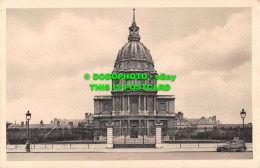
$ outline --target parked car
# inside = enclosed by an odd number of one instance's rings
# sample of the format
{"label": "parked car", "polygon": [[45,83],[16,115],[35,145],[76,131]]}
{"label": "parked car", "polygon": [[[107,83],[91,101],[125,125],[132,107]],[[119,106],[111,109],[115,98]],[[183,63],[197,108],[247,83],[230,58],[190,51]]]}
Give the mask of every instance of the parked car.
{"label": "parked car", "polygon": [[217,150],[217,152],[233,151],[237,151],[242,152],[246,151],[247,147],[246,148],[245,141],[243,140],[230,140],[232,141],[228,141],[226,144],[218,146],[216,150]]}

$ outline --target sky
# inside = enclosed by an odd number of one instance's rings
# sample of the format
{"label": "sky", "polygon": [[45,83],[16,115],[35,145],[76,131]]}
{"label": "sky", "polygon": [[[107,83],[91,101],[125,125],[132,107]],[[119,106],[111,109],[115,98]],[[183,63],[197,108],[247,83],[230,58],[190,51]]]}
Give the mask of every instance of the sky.
{"label": "sky", "polygon": [[[110,95],[110,91],[90,91],[89,83],[112,83],[108,80],[102,81],[85,80],[83,76],[87,73],[111,73],[119,50],[127,43],[127,39],[132,20],[132,8],[76,8],[74,9],[7,9],[6,59],[7,75],[6,81],[7,87],[7,121],[19,123],[25,119],[25,114],[29,109],[32,114],[31,123],[39,123],[41,119],[48,124],[53,118],[76,119],[84,119],[85,112],[94,113],[94,95]],[[175,95],[175,112],[182,111],[186,118],[210,117],[214,115],[223,123],[243,123],[239,114],[243,107],[247,112],[245,123],[252,122],[252,79],[251,8],[136,8],[136,22],[140,29],[141,42],[150,50],[157,72],[176,75],[175,82],[161,80],[157,83],[168,83],[172,86],[170,91],[160,91],[159,95],[170,94]]]}

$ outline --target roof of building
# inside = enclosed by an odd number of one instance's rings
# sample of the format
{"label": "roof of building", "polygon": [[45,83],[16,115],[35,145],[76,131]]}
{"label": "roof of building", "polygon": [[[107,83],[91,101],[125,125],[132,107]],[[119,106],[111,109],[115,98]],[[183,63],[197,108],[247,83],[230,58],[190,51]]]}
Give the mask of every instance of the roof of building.
{"label": "roof of building", "polygon": [[[30,129],[39,128],[56,128],[54,127],[59,128],[70,128],[72,127],[68,124],[66,124],[62,123],[64,124],[61,123],[58,127],[58,124],[57,123],[53,123],[51,124],[43,124],[41,127],[41,124],[30,124],[29,127]],[[12,129],[17,128],[22,129],[26,129],[28,128],[26,124],[23,125],[23,126],[20,124],[13,124],[8,127],[8,128]]]}
{"label": "roof of building", "polygon": [[[66,128],[77,127],[79,122],[84,122],[84,120],[82,119],[62,119],[64,120],[57,119],[53,119],[56,121],[51,121],[51,123],[50,123],[45,124],[44,122],[42,126],[39,122],[39,124],[31,124],[29,125],[30,129],[39,128]],[[12,124],[7,127],[12,129],[16,128],[23,129],[27,129],[27,127],[26,123],[22,124]],[[74,125],[70,125],[71,121],[73,124]]]}
{"label": "roof of building", "polygon": [[193,125],[212,125],[213,123],[208,119],[210,118],[200,117],[202,118],[194,119],[187,119],[188,121],[189,122]]}
{"label": "roof of building", "polygon": [[203,118],[203,117],[198,121],[197,125],[211,125],[214,124],[210,122],[209,119]]}
{"label": "roof of building", "polygon": [[65,124],[70,124],[68,123],[73,122],[73,125],[76,126],[77,126],[79,122],[84,122],[84,119],[64,119],[60,120],[61,125],[62,123]]}
{"label": "roof of building", "polygon": [[186,120],[192,124],[197,124],[200,119],[188,119]]}
{"label": "roof of building", "polygon": [[[226,128],[243,128],[243,124],[215,124],[214,126],[218,128],[223,128],[221,127]],[[250,124],[244,124],[244,127],[252,127],[252,124],[248,123]]]}
{"label": "roof of building", "polygon": [[175,96],[173,95],[159,95],[158,94],[157,99],[175,99]]}

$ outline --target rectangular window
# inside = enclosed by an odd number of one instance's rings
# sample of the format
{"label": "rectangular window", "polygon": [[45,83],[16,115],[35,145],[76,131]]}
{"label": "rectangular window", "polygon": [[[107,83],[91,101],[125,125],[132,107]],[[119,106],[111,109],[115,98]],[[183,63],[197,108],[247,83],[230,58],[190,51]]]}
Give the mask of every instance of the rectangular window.
{"label": "rectangular window", "polygon": [[165,108],[165,103],[159,103],[159,109],[162,113],[162,111],[166,111]]}

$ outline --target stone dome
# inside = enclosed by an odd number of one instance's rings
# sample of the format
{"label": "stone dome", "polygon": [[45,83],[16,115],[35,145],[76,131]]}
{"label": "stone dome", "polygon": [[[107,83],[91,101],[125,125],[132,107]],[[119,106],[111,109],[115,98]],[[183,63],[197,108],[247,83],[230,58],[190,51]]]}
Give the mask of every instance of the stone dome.
{"label": "stone dome", "polygon": [[119,62],[119,61],[128,60],[145,60],[151,62],[152,62],[152,58],[149,50],[145,45],[137,41],[131,41],[127,43],[122,47],[123,48],[119,50],[116,61]]}

